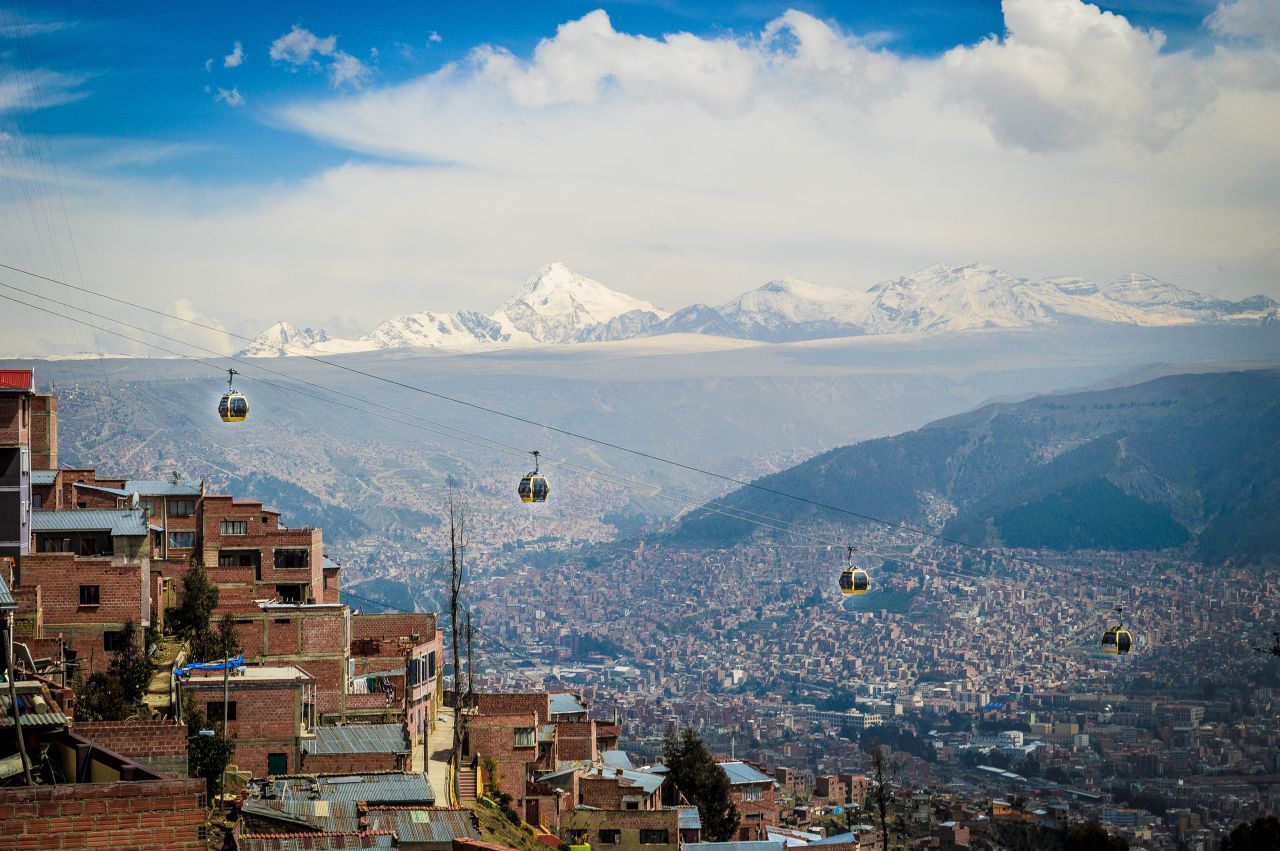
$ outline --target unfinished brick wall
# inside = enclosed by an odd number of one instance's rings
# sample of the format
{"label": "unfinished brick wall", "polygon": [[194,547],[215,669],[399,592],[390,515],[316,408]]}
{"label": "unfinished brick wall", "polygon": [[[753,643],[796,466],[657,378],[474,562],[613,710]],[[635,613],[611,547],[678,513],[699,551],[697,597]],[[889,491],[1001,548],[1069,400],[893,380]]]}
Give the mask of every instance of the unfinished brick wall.
{"label": "unfinished brick wall", "polygon": [[545,692],[530,692],[528,693],[485,693],[476,695],[477,708],[480,714],[497,716],[532,712],[536,714],[539,723],[548,723],[550,716],[550,695]]}
{"label": "unfinished brick wall", "polygon": [[596,735],[596,721],[562,722],[556,722],[557,739],[556,758],[563,760],[589,760],[594,762],[599,756]]}
{"label": "unfinished brick wall", "polygon": [[378,753],[338,754],[310,754],[303,752],[299,772],[323,774],[327,773],[340,774],[353,774],[408,770],[407,762],[408,754]]}
{"label": "unfinished brick wall", "polygon": [[37,394],[31,398],[31,432],[30,437],[32,470],[47,470],[56,469],[58,460],[57,398],[49,394]]}
{"label": "unfinished brick wall", "polygon": [[[238,768],[259,777],[266,776],[268,753],[285,753],[288,758],[288,770],[295,770],[298,761],[304,681],[280,680],[252,680],[231,676],[228,682],[229,697],[236,705],[236,718],[228,721],[227,730],[236,745],[232,761]],[[193,676],[183,681],[181,689],[183,695],[191,695],[200,709],[208,715],[210,723],[221,726],[222,678],[219,674],[215,676]]]}
{"label": "unfinished brick wall", "polygon": [[205,789],[204,780],[163,780],[153,781],[63,785],[0,789],[0,851],[57,851],[61,849],[111,848],[144,851],[203,851],[206,816],[203,804]]}
{"label": "unfinished brick wall", "polygon": [[30,402],[27,396],[6,393],[0,396],[0,445],[11,446],[30,443]]}
{"label": "unfinished brick wall", "polygon": [[360,614],[352,616],[352,640],[356,641],[369,639],[389,641],[394,644],[397,639],[417,634],[420,641],[425,641],[435,634],[436,626],[435,614],[419,613],[417,614]]}
{"label": "unfinished brick wall", "polygon": [[[111,557],[85,558],[66,553],[41,554],[24,557],[22,565],[22,587],[39,586],[45,624],[103,624],[118,625],[129,619],[136,624],[146,620],[149,610],[145,580],[149,576],[141,562],[118,564]],[[94,606],[80,606],[80,585],[98,585],[100,602]]]}
{"label": "unfinished brick wall", "polygon": [[74,725],[73,732],[98,745],[117,752],[170,777],[183,778],[187,776],[187,725],[181,722],[157,721],[81,721]]}
{"label": "unfinished brick wall", "polygon": [[515,714],[499,716],[479,716],[472,719],[467,726],[468,755],[477,755],[484,759],[494,759],[497,763],[497,780],[502,790],[518,800],[524,796],[526,782],[529,772],[528,766],[538,759],[538,747],[515,747],[515,729],[533,727],[537,736],[537,716],[531,712],[527,714]]}

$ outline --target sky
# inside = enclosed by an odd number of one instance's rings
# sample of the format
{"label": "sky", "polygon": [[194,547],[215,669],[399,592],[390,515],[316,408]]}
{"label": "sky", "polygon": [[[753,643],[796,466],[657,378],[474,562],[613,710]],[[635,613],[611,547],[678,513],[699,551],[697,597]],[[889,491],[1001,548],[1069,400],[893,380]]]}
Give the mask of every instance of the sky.
{"label": "sky", "polygon": [[[934,263],[986,262],[1025,277],[1079,275],[1103,282],[1135,270],[1225,298],[1280,292],[1280,0],[1134,0],[1096,5],[1070,0],[797,3],[741,2],[499,3],[13,3],[0,1],[0,253],[2,263],[252,335],[280,319],[356,336],[391,316],[422,310],[494,309],[541,265],[556,259],[613,288],[673,309],[697,302],[716,304],[784,275],[858,290]],[[0,301],[0,351],[53,352],[87,346],[56,323]],[[109,314],[108,304],[2,269],[0,281]]]}

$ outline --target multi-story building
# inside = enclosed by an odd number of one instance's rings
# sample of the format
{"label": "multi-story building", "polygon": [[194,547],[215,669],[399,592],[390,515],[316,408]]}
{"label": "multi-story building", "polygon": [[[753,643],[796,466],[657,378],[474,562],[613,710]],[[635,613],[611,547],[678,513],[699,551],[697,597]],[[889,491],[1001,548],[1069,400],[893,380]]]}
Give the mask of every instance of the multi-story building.
{"label": "multi-story building", "polygon": [[32,443],[32,402],[34,395],[34,379],[32,370],[0,370],[0,557],[11,559],[16,568],[22,558],[30,549]]}
{"label": "multi-story building", "polygon": [[235,748],[232,763],[257,777],[287,774],[300,769],[304,744],[314,738],[316,723],[316,679],[296,666],[272,667],[238,666],[229,671],[191,670],[178,677],[179,705],[190,699],[204,712],[210,724],[220,727],[225,716],[227,736],[233,740]]}
{"label": "multi-story building", "polygon": [[775,782],[773,778],[745,762],[732,761],[719,763],[729,778],[730,794],[740,816],[739,841],[758,841],[767,839],[767,826],[779,824],[779,809],[775,796]]}

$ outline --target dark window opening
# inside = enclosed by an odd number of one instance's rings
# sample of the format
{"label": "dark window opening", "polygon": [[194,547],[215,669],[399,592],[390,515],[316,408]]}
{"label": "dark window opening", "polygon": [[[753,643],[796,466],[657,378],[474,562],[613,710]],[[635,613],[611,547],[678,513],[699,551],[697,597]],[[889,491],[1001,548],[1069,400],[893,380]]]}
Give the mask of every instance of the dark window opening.
{"label": "dark window opening", "polygon": [[[211,721],[220,722],[223,717],[223,701],[209,701],[207,704],[207,718]],[[226,704],[227,710],[226,720],[230,721],[237,720],[237,702],[234,699]]]}
{"label": "dark window opening", "polygon": [[650,845],[665,844],[669,844],[669,831],[665,829],[641,829],[639,832],[639,840],[641,844]]}
{"label": "dark window opening", "polygon": [[100,602],[100,589],[98,585],[79,585],[80,606],[97,606]]}
{"label": "dark window opening", "polygon": [[275,567],[279,569],[298,568],[309,568],[309,562],[310,550],[303,548],[292,548],[290,549],[276,549],[274,553]]}
{"label": "dark window opening", "polygon": [[118,651],[123,645],[125,636],[124,631],[117,631],[113,632],[103,632],[103,646],[105,651],[112,652]]}

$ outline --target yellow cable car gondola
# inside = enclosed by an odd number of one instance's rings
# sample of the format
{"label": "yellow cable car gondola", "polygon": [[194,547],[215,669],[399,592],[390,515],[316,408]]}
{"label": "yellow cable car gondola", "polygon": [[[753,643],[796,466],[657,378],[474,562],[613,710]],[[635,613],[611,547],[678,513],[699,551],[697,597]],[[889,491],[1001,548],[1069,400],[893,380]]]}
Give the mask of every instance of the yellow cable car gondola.
{"label": "yellow cable car gondola", "polygon": [[839,587],[843,595],[864,594],[869,590],[869,575],[865,569],[853,567],[852,562],[854,547],[848,547],[848,563],[842,572],[839,579]]}
{"label": "yellow cable car gondola", "polygon": [[1123,613],[1123,607],[1116,607],[1118,625],[1109,628],[1104,632],[1101,643],[1103,651],[1109,655],[1121,655],[1128,654],[1132,647],[1132,635],[1128,630],[1124,629],[1121,620]]}
{"label": "yellow cable car gondola", "polygon": [[235,369],[229,369],[228,383],[229,389],[221,398],[218,408],[219,415],[223,422],[238,423],[247,420],[249,408],[247,398],[241,393],[234,389],[233,383],[234,375],[239,374]]}
{"label": "yellow cable car gondola", "polygon": [[546,477],[539,473],[539,451],[532,451],[535,461],[535,469],[522,477],[518,486],[518,494],[523,503],[541,503],[546,501],[549,493],[549,485]]}

